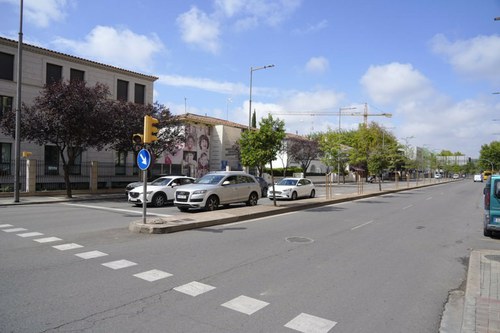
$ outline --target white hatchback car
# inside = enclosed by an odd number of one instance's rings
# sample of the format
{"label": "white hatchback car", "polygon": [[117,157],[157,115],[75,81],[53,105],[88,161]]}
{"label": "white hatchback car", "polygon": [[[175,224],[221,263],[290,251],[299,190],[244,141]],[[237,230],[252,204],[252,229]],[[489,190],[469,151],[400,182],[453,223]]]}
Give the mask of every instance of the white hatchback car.
{"label": "white hatchback car", "polygon": [[[150,203],[154,206],[157,207],[166,205],[168,201],[173,201],[175,190],[180,186],[193,183],[195,179],[191,177],[181,176],[165,176],[156,179],[152,182],[147,184],[146,195],[146,203]],[[137,205],[143,204],[143,186],[139,186],[128,192],[128,201]]]}
{"label": "white hatchback car", "polygon": [[274,185],[274,193],[273,190],[273,186],[269,186],[268,197],[272,201],[276,196],[276,199],[286,199],[295,200],[300,197],[305,197],[314,198],[316,193],[314,184],[311,180],[304,178],[284,178]]}

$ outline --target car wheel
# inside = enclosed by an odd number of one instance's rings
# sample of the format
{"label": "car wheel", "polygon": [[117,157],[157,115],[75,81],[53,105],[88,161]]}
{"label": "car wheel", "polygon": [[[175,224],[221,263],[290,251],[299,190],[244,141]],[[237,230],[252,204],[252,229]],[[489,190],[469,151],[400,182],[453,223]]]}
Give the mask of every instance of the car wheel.
{"label": "car wheel", "polygon": [[310,194],[310,198],[314,198],[315,196],[315,190],[313,189]]}
{"label": "car wheel", "polygon": [[165,206],[167,202],[167,198],[166,198],[165,194],[161,193],[157,193],[153,196],[152,201],[153,206],[158,207]]}
{"label": "car wheel", "polygon": [[483,234],[483,235],[487,237],[491,237],[492,235],[492,231],[487,229],[488,228],[484,227]]}
{"label": "car wheel", "polygon": [[182,212],[186,212],[190,209],[189,208],[185,207],[176,207]]}
{"label": "car wheel", "polygon": [[291,200],[296,200],[297,198],[297,192],[293,191],[295,192],[292,193]]}
{"label": "car wheel", "polygon": [[262,197],[267,197],[268,188],[264,188],[262,191]]}
{"label": "car wheel", "polygon": [[249,206],[253,206],[257,205],[258,199],[258,195],[256,194],[258,193],[252,192],[249,197],[249,199],[246,204]]}
{"label": "car wheel", "polygon": [[207,199],[205,206],[205,210],[209,211],[213,211],[217,209],[219,205],[219,200],[217,196],[213,195]]}

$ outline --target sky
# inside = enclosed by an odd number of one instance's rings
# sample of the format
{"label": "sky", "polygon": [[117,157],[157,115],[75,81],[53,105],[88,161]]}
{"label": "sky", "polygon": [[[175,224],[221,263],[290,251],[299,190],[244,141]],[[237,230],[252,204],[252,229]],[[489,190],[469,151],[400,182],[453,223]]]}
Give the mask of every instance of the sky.
{"label": "sky", "polygon": [[[448,149],[477,159],[482,145],[500,140],[500,93],[500,60],[500,19],[500,0],[248,0],[24,0],[23,42],[79,57],[158,77],[154,85],[154,100],[168,107],[174,114],[191,113],[210,116],[248,125],[250,92],[251,87],[251,109],[256,111],[258,121],[269,114],[284,121],[287,132],[303,135],[330,130],[343,130],[356,129],[363,120],[362,113],[367,110],[369,122],[376,122],[394,134],[402,144],[423,147],[435,152]],[[0,0],[0,36],[18,40],[20,0]]]}

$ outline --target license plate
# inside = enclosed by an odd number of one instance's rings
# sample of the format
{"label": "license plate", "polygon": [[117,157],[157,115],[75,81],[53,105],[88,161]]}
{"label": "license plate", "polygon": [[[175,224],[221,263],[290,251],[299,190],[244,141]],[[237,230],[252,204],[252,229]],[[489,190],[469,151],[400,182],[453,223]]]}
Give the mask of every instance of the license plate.
{"label": "license plate", "polygon": [[495,217],[494,220],[495,223],[500,223],[500,217]]}
{"label": "license plate", "polygon": [[185,199],[188,197],[185,195],[177,195],[177,198],[180,199]]}

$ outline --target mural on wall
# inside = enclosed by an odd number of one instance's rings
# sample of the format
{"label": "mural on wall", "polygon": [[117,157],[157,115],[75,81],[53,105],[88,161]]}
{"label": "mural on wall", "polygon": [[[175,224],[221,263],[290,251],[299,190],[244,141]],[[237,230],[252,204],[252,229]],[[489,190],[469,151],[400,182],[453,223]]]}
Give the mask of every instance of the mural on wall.
{"label": "mural on wall", "polygon": [[178,164],[182,166],[182,173],[188,176],[199,178],[209,172],[209,152],[210,140],[207,126],[200,126],[189,124],[185,126],[185,132],[186,140],[183,148],[165,157],[165,164]]}

